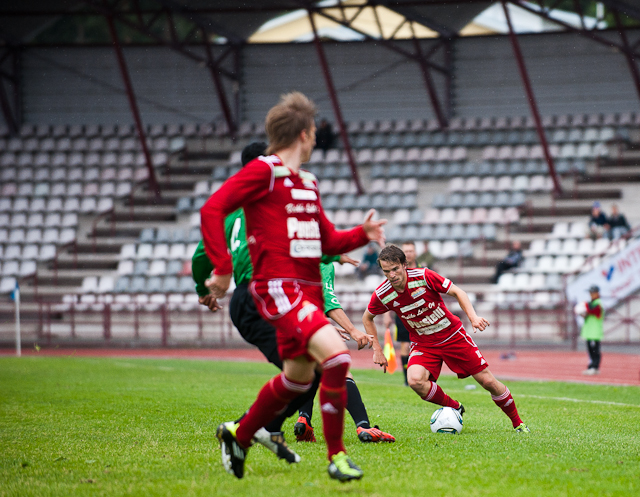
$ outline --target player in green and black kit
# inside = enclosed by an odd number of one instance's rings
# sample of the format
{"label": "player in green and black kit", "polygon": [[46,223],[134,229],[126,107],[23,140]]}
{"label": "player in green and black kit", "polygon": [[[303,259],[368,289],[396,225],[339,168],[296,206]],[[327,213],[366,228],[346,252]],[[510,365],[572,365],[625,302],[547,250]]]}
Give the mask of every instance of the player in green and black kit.
{"label": "player in green and black kit", "polygon": [[[335,269],[332,262],[351,262],[351,260],[339,260],[345,256],[335,256],[332,261],[323,261],[320,265],[321,275],[323,284],[324,308],[325,314],[332,319],[345,331],[348,336],[341,332],[345,339],[354,338],[360,346],[361,335],[367,336],[356,328],[345,313],[334,291]],[[391,435],[380,430],[378,426],[371,427],[368,416],[359,391],[351,372],[348,372],[346,381],[347,395],[347,402],[346,409],[350,414],[356,426],[358,437],[362,442],[395,442],[395,438]],[[299,410],[299,417],[294,427],[294,431],[298,441],[316,442],[315,435],[311,422],[314,398],[312,396]]]}

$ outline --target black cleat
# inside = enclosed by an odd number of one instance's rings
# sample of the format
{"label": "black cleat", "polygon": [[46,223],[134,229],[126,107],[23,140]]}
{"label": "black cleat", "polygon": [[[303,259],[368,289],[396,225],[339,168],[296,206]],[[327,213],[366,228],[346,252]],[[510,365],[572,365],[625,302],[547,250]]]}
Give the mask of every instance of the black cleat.
{"label": "black cleat", "polygon": [[244,469],[244,465],[248,450],[242,447],[238,442],[235,434],[239,424],[232,422],[227,422],[218,426],[216,435],[220,443],[223,465],[226,471],[240,479],[243,477]]}
{"label": "black cleat", "polygon": [[459,402],[460,405],[458,409],[457,410],[459,413],[461,417],[462,417],[465,412],[466,411],[464,406]]}
{"label": "black cleat", "polygon": [[258,443],[264,446],[275,454],[276,454],[279,459],[285,459],[289,464],[301,462],[300,456],[291,449],[288,446],[284,438],[283,432],[270,432],[263,428],[262,428],[254,434],[253,440]]}

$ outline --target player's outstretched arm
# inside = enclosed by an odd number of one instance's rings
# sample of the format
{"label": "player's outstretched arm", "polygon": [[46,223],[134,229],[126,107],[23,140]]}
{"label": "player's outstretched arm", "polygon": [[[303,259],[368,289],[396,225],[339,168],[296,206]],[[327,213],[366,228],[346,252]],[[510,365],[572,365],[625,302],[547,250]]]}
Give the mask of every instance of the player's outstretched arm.
{"label": "player's outstretched arm", "polygon": [[377,329],[374,320],[374,315],[367,310],[365,310],[363,317],[363,323],[366,333],[374,338],[372,343],[373,353],[373,359],[374,363],[380,365],[385,373],[388,366],[388,362],[384,355],[383,350],[378,339]]}
{"label": "player's outstretched arm", "polygon": [[484,318],[477,315],[467,294],[460,288],[453,284],[452,283],[447,293],[455,298],[469,319],[473,328],[475,334],[478,330],[483,331],[490,325],[489,321]]}
{"label": "player's outstretched arm", "polygon": [[192,257],[192,278],[196,284],[195,289],[199,297],[198,302],[208,308],[214,313],[222,308],[217,301],[217,299],[210,294],[205,282],[210,276],[213,270],[213,266],[207,256],[204,247],[203,241],[201,239]]}
{"label": "player's outstretched arm", "polygon": [[214,274],[212,278],[208,279],[205,283],[211,294],[214,298],[219,299],[224,297],[229,289],[231,280],[232,274],[223,274],[225,275]]}
{"label": "player's outstretched arm", "polygon": [[366,215],[364,222],[362,226],[368,238],[372,241],[376,241],[380,246],[384,249],[386,240],[383,226],[387,223],[387,219],[375,220],[372,219],[376,211],[374,209],[370,209]]}
{"label": "player's outstretched arm", "polygon": [[341,265],[345,264],[346,263],[353,265],[354,267],[358,267],[361,261],[353,259],[347,255],[345,254],[341,254],[337,262]]}
{"label": "player's outstretched arm", "polygon": [[338,325],[342,327],[351,338],[357,342],[359,350],[367,346],[372,347],[373,337],[364,333],[356,328],[345,313],[343,309],[339,308],[335,308],[327,312],[327,316],[334,320]]}
{"label": "player's outstretched arm", "polygon": [[218,303],[217,298],[213,297],[213,295],[207,295],[205,296],[200,296],[198,300],[200,304],[205,306],[211,310],[212,312],[216,312],[223,307]]}

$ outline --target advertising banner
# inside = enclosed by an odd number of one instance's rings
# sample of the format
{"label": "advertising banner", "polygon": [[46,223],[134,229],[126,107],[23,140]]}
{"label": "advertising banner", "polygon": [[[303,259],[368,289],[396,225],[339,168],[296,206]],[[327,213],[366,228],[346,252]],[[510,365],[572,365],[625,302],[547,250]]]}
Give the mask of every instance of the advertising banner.
{"label": "advertising banner", "polygon": [[602,261],[599,266],[588,272],[580,275],[568,284],[566,292],[568,300],[573,303],[591,301],[588,290],[590,286],[595,285],[599,287],[602,304],[605,309],[610,309],[623,299],[640,289],[640,239],[633,239],[622,251]]}

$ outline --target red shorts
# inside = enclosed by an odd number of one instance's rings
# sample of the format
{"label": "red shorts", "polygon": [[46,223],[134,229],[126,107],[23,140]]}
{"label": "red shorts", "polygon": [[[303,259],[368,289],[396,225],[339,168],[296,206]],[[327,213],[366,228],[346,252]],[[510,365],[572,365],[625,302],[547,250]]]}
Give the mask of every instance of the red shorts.
{"label": "red shorts", "polygon": [[466,332],[462,327],[441,343],[436,345],[427,345],[412,343],[411,352],[408,364],[409,367],[415,364],[423,366],[431,373],[431,379],[436,382],[440,374],[443,361],[460,379],[477,374],[487,368],[488,364],[470,336]]}
{"label": "red shorts", "polygon": [[276,329],[276,334],[279,355],[282,360],[304,356],[311,361],[315,360],[307,352],[309,340],[318,330],[326,325],[330,324],[324,314],[324,304],[323,289],[321,285],[306,284],[295,280],[269,280],[251,282],[251,290],[256,306],[262,317],[272,323]]}

